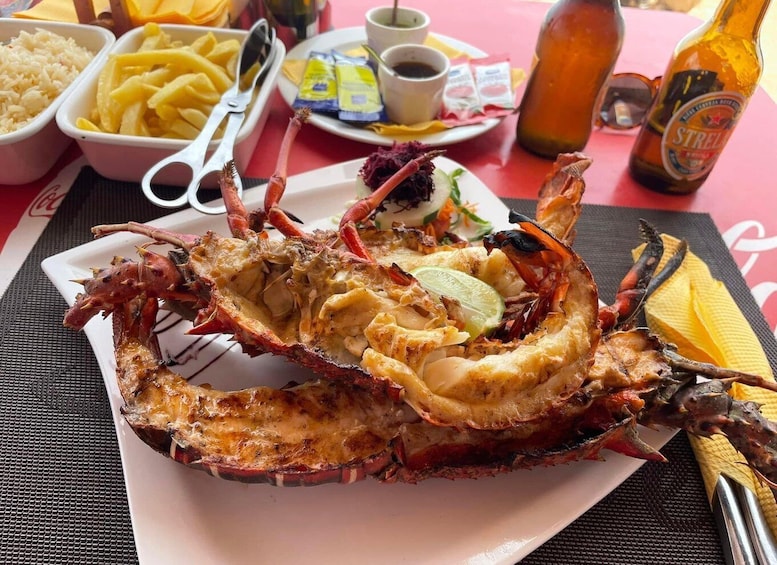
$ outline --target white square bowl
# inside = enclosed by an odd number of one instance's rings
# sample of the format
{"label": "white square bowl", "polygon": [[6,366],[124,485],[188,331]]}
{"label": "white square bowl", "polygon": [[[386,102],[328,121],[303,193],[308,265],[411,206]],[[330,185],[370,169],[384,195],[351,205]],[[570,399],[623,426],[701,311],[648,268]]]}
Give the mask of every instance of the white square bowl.
{"label": "white square bowl", "polygon": [[[95,103],[98,79],[106,61],[86,75],[77,93],[64,102],[57,113],[56,120],[61,130],[67,135],[75,139],[90,165],[101,175],[109,179],[133,182],[140,182],[148,169],[162,159],[186,147],[190,142],[186,140],[159,138],[89,131],[77,128],[76,121],[79,117],[89,118]],[[276,55],[265,79],[248,109],[235,143],[234,156],[238,172],[242,174],[250,160],[268,118],[270,97],[275,87],[285,55],[284,45],[276,39]],[[180,40],[187,44],[211,30],[219,41],[235,37],[242,43],[247,34],[247,30],[219,28],[210,28],[172,24],[161,24],[160,28],[174,40]],[[114,54],[136,52],[143,39],[143,28],[139,27],[131,30],[118,39],[108,53],[108,57]],[[166,184],[176,186],[187,186],[192,174],[181,167],[170,166],[163,169],[154,178],[154,183]],[[214,150],[219,141],[210,142],[208,155]],[[209,179],[205,179],[203,186],[208,186]]]}
{"label": "white square bowl", "polygon": [[34,33],[36,29],[44,29],[64,37],[70,37],[80,46],[87,48],[95,55],[93,59],[65,90],[42,112],[20,129],[6,134],[0,134],[0,185],[18,185],[33,182],[46,174],[72,141],[70,137],[61,132],[56,123],[55,116],[63,101],[69,98],[77,89],[82,80],[93,70],[101,66],[108,51],[115,41],[114,35],[105,29],[97,26],[42,21],[14,18],[0,18],[0,41],[6,41],[15,37],[22,31]]}

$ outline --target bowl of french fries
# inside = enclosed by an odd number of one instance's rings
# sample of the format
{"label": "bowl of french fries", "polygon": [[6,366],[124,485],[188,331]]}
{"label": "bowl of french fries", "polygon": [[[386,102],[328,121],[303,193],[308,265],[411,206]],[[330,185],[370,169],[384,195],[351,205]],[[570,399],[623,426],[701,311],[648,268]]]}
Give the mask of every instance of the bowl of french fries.
{"label": "bowl of french fries", "polygon": [[[139,183],[146,171],[160,160],[184,148],[197,136],[224,92],[233,85],[240,48],[247,34],[246,30],[150,23],[131,30],[116,41],[102,65],[85,76],[78,91],[61,105],[56,116],[58,126],[68,136],[76,140],[89,164],[105,178]],[[276,85],[285,52],[282,43],[276,42],[277,53],[262,84],[257,90],[235,142],[234,156],[238,172],[243,173],[259,140],[269,113],[269,98]],[[155,183],[185,187],[191,179],[191,172],[186,168],[168,167],[155,176]],[[221,136],[221,128],[210,143],[209,152],[215,149]]]}

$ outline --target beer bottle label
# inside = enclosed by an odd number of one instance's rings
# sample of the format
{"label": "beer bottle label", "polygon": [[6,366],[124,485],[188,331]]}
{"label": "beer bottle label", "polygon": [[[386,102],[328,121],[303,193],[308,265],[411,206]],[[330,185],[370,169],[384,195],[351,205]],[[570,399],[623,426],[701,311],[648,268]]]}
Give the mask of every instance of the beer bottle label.
{"label": "beer bottle label", "polygon": [[729,138],[746,103],[746,99],[738,93],[729,91],[718,91],[701,95],[685,103],[672,116],[666,126],[661,143],[661,149],[664,168],[671,177],[680,180],[695,180],[707,174],[713,166]]}

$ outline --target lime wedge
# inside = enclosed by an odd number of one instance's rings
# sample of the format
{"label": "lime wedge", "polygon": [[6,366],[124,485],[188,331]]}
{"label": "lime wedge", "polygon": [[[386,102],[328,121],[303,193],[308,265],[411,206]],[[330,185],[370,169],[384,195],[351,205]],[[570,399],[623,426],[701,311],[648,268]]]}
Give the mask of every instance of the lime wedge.
{"label": "lime wedge", "polygon": [[496,327],[501,321],[505,307],[503,298],[492,286],[466,273],[445,267],[431,266],[421,266],[410,272],[427,291],[437,296],[444,296],[455,299],[460,303],[466,321],[464,329],[473,338],[487,333]]}

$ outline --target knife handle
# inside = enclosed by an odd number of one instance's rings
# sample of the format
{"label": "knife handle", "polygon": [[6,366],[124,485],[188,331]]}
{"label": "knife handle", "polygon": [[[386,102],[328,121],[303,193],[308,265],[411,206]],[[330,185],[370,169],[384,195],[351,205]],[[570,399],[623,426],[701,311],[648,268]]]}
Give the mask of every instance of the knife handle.
{"label": "knife handle", "polygon": [[748,532],[746,523],[735,492],[730,481],[721,474],[716,485],[712,501],[713,513],[717,524],[721,539],[724,556],[727,565],[759,565]]}
{"label": "knife handle", "polygon": [[739,503],[756,557],[761,565],[777,564],[777,546],[770,528],[767,523],[757,496],[748,488],[736,481],[731,480],[730,484]]}

